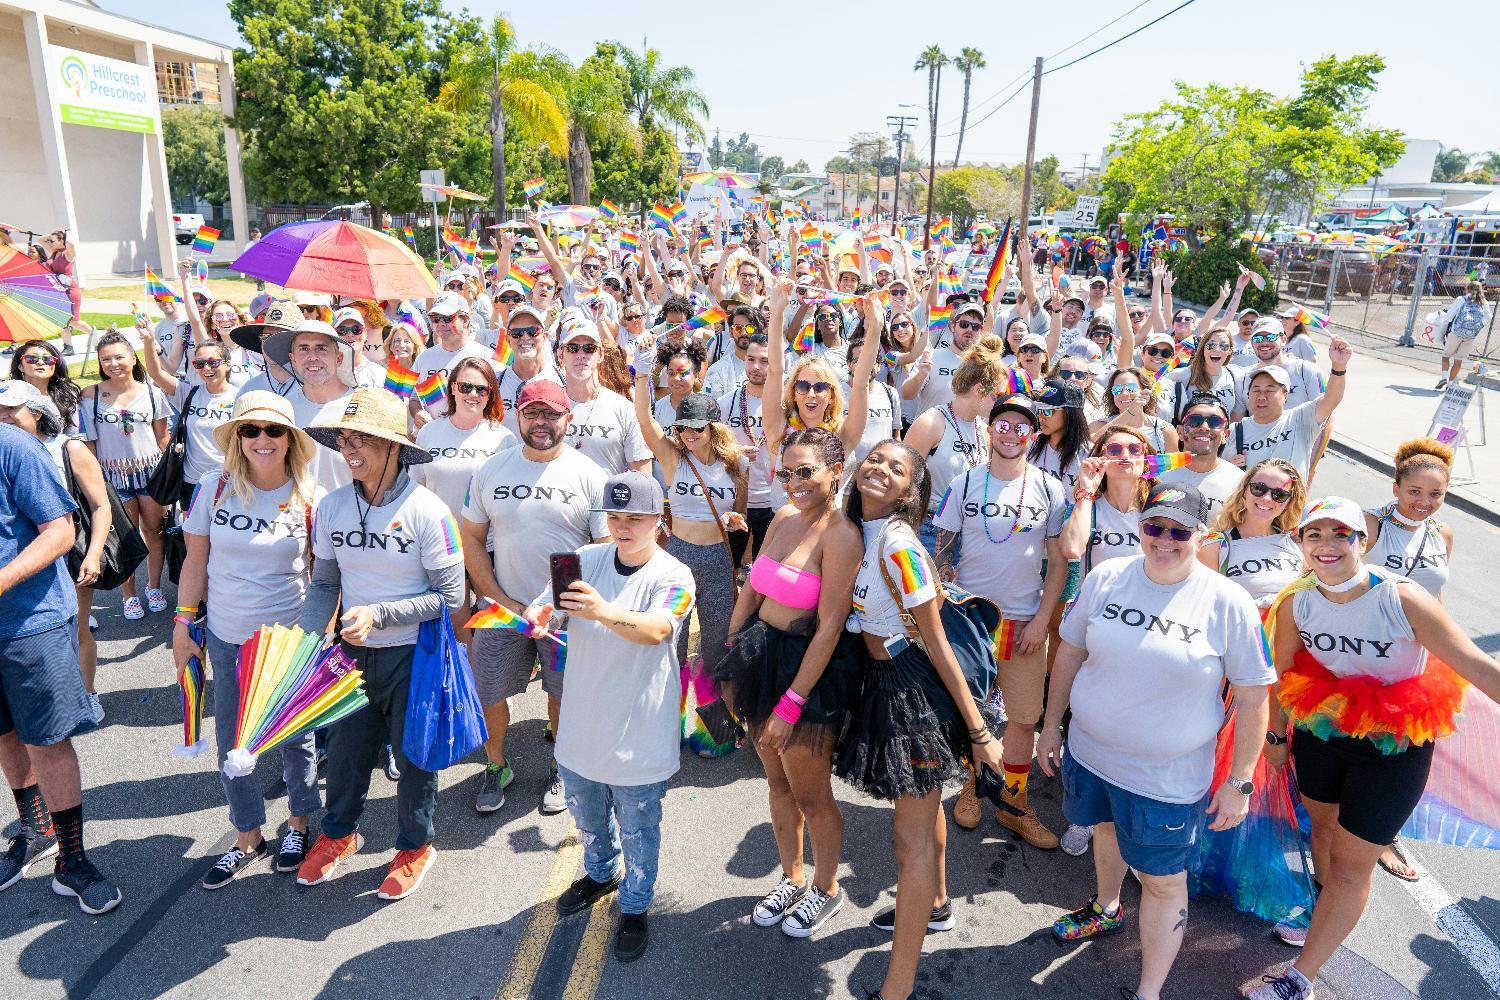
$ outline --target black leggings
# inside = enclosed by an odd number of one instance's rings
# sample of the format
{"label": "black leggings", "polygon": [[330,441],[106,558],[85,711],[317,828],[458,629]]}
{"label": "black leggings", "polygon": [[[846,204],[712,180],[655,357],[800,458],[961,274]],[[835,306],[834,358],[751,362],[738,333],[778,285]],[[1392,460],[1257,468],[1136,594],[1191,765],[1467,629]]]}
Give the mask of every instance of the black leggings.
{"label": "black leggings", "polygon": [[759,508],[753,507],[746,510],[745,517],[749,528],[749,532],[735,531],[728,533],[735,567],[743,564],[748,542],[753,540],[755,553],[759,552],[775,513],[775,508]]}
{"label": "black leggings", "polygon": [[1393,754],[1383,754],[1370,740],[1339,737],[1324,740],[1299,728],[1292,736],[1291,752],[1299,790],[1304,798],[1339,807],[1339,825],[1357,838],[1376,845],[1389,845],[1415,809],[1426,787],[1435,745],[1430,742]]}

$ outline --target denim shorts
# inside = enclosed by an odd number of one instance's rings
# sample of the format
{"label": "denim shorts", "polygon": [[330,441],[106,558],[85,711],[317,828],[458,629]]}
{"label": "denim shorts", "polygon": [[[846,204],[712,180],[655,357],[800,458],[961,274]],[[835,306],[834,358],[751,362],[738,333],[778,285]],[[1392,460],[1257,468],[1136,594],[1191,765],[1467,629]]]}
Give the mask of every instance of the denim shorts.
{"label": "denim shorts", "polygon": [[1138,872],[1155,876],[1169,876],[1186,871],[1189,856],[1195,852],[1211,795],[1206,795],[1196,803],[1181,804],[1164,802],[1120,788],[1095,774],[1070,755],[1065,755],[1063,765],[1064,813],[1070,822],[1082,826],[1113,823],[1122,859]]}

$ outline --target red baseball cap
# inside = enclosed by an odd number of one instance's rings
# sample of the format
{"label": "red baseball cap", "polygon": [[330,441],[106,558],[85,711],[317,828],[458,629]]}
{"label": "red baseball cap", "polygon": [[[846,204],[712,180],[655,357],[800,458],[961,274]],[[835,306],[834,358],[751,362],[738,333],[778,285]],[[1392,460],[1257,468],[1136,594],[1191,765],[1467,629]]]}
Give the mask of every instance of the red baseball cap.
{"label": "red baseball cap", "polygon": [[517,398],[516,407],[517,411],[522,410],[532,402],[542,402],[562,412],[570,412],[571,404],[563,387],[558,383],[549,379],[535,379],[525,385]]}

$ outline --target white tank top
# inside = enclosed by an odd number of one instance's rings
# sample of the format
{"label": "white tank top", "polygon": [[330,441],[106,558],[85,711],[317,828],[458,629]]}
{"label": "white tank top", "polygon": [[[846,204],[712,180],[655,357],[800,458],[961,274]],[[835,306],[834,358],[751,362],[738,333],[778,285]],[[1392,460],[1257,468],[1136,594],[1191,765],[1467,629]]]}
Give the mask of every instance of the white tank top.
{"label": "white tank top", "polygon": [[985,464],[987,456],[984,439],[985,430],[980,420],[963,421],[955,416],[950,403],[935,408],[943,419],[943,430],[941,438],[927,458],[927,467],[932,483],[932,497],[929,509],[935,511],[953,480],[968,470]]}
{"label": "white tank top", "polygon": [[[679,453],[674,479],[668,486],[667,500],[674,520],[713,522],[714,518],[703,492],[705,486],[709,490],[715,508],[720,517],[736,508],[737,488],[724,462],[716,461],[709,465],[699,462],[686,453]],[[697,468],[696,477],[689,463]]]}
{"label": "white tank top", "polygon": [[1442,523],[1431,517],[1416,527],[1409,527],[1392,517],[1394,504],[1365,511],[1381,521],[1377,539],[1364,558],[1368,564],[1393,574],[1407,577],[1437,598],[1449,579],[1449,556],[1440,529]]}
{"label": "white tank top", "polygon": [[1293,615],[1303,643],[1309,652],[1332,673],[1339,677],[1368,676],[1388,685],[1420,675],[1425,669],[1428,651],[1417,642],[1400,600],[1399,587],[1414,585],[1412,581],[1380,571],[1370,571],[1375,582],[1367,592],[1349,603],[1334,604],[1317,587],[1293,594]]}

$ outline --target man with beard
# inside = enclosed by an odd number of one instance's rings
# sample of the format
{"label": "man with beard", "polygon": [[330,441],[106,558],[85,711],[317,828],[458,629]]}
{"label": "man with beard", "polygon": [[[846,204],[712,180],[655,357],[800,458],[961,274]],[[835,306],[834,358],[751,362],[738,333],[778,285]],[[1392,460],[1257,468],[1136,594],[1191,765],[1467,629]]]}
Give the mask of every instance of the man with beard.
{"label": "man with beard", "polygon": [[[294,328],[266,337],[262,343],[269,362],[292,370],[295,384],[284,396],[292,405],[296,422],[302,428],[339,419],[356,385],[354,348],[338,336],[330,324],[320,320],[304,319]],[[349,468],[336,450],[321,448],[314,453],[311,468],[319,484],[329,493],[352,482]]]}
{"label": "man with beard", "polygon": [[519,435],[520,430],[517,418],[519,399],[526,386],[538,379],[561,384],[561,378],[546,346],[546,319],[541,310],[529,305],[519,305],[512,311],[506,335],[513,357],[509,366],[502,368],[498,374],[499,393],[503,406],[502,424],[511,432]]}
{"label": "man with beard", "polygon": [[703,390],[717,398],[725,394],[745,377],[746,351],[750,337],[758,332],[765,334],[758,313],[748,305],[734,305],[728,312],[726,323],[729,338],[733,344],[734,350],[723,355],[710,366],[705,377]]}
{"label": "man with beard", "polygon": [[[605,472],[582,452],[564,443],[573,418],[571,401],[557,382],[539,378],[526,383],[515,404],[522,445],[491,457],[474,473],[462,519],[467,568],[473,587],[483,601],[493,601],[518,615],[550,583],[550,553],[571,551],[607,535],[604,515],[592,512],[601,507]],[[559,660],[560,648],[552,638],[532,638],[510,630],[488,629],[474,632],[472,665],[489,735],[485,748],[488,763],[475,804],[480,813],[497,812],[505,802],[504,789],[515,776],[503,749],[510,718],[507,699],[525,691],[534,664],[540,659],[542,686],[548,697],[548,719],[555,733],[564,679]],[[558,813],[565,808],[562,785],[554,761],[541,807],[544,814]]]}
{"label": "man with beard", "polygon": [[[784,493],[772,480],[769,450],[766,445],[762,416],[762,403],[769,363],[767,335],[759,332],[744,338],[744,381],[718,399],[720,410],[748,464],[746,520],[749,532],[732,531],[729,535],[735,566],[740,564],[748,542],[754,541],[753,551],[758,551],[777,508],[784,499]],[[780,403],[773,389],[772,406]]]}
{"label": "man with beard", "polygon": [[599,380],[598,373],[602,357],[602,338],[597,326],[571,309],[560,320],[559,350],[563,361],[566,392],[572,407],[572,418],[567,427],[568,443],[598,464],[610,476],[630,468],[649,473],[651,453],[646,444],[632,403],[622,395],[604,387]]}
{"label": "man with beard", "polygon": [[901,388],[902,399],[915,400],[914,412],[919,415],[931,408],[953,401],[952,378],[962,361],[962,357],[977,339],[984,325],[985,315],[984,305],[978,302],[965,302],[954,307],[950,321],[952,333],[950,344],[929,350],[906,378]]}
{"label": "man with beard", "polygon": [[1160,482],[1194,487],[1202,496],[1205,506],[1205,519],[1211,524],[1244,475],[1244,471],[1233,464],[1220,458],[1219,454],[1228,436],[1229,416],[1221,400],[1212,393],[1197,392],[1191,396],[1178,424],[1179,438],[1184,450],[1193,455],[1189,466],[1169,471],[1159,477]]}

